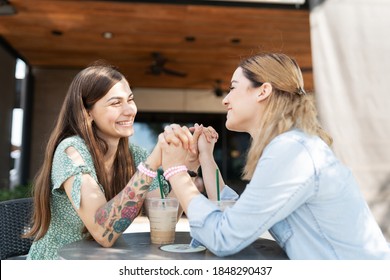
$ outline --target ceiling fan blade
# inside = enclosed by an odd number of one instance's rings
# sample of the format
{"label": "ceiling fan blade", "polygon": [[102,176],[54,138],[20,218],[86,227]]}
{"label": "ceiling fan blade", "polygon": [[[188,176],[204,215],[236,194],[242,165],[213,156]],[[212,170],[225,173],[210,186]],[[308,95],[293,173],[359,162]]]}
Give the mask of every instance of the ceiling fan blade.
{"label": "ceiling fan blade", "polygon": [[169,75],[171,75],[181,77],[186,77],[187,75],[186,73],[166,68],[164,66],[168,61],[168,59],[159,52],[152,52],[151,55],[153,59],[153,60],[149,68],[147,73],[150,74],[155,75],[159,75],[163,73]]}
{"label": "ceiling fan blade", "polygon": [[165,68],[162,68],[162,72],[166,73],[165,74],[181,77],[186,77],[187,75],[187,73],[182,72],[178,71]]}

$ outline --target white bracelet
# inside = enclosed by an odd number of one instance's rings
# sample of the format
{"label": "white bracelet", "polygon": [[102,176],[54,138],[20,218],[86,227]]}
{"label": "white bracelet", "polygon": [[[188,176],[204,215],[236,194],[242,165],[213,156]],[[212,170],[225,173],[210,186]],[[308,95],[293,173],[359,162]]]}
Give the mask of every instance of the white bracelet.
{"label": "white bracelet", "polygon": [[170,177],[178,173],[183,172],[187,172],[188,169],[187,168],[185,165],[181,165],[179,166],[174,166],[167,169],[163,174],[166,180],[169,180]]}
{"label": "white bracelet", "polygon": [[138,166],[137,168],[139,172],[140,172],[148,176],[148,177],[155,178],[157,176],[157,172],[149,169],[145,167],[145,165],[141,162]]}

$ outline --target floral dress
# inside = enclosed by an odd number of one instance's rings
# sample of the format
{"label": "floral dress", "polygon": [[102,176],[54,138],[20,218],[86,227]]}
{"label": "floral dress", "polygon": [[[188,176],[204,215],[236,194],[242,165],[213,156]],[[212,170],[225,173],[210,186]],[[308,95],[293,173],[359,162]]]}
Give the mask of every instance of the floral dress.
{"label": "floral dress", "polygon": [[[34,241],[28,254],[27,259],[58,259],[57,250],[64,245],[81,240],[87,236],[83,233],[84,224],[73,207],[65,191],[61,186],[70,176],[76,176],[73,185],[71,195],[76,207],[80,207],[81,195],[81,180],[82,174],[90,174],[98,183],[104,193],[103,187],[99,184],[91,155],[84,141],[79,136],[73,136],[63,140],[58,146],[54,155],[51,176],[52,188],[51,197],[51,219],[47,234],[37,241]],[[148,154],[146,150],[136,145],[130,144],[129,146],[136,166],[141,162],[146,160]],[[80,154],[84,161],[84,165],[75,165],[65,152],[68,147],[74,147]],[[156,189],[158,186],[158,181],[154,179],[149,191]],[[167,194],[169,190],[167,183],[164,181],[164,192]]]}

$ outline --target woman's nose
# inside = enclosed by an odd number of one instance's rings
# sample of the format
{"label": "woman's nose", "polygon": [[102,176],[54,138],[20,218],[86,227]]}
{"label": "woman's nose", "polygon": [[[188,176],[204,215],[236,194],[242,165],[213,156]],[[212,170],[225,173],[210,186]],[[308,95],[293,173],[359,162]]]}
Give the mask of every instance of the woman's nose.
{"label": "woman's nose", "polygon": [[227,94],[222,100],[222,104],[225,106],[229,105],[228,104],[228,98],[229,94]]}
{"label": "woman's nose", "polygon": [[131,115],[136,113],[137,112],[137,108],[135,104],[135,103],[130,104],[128,103],[127,102],[124,106],[123,113],[126,115]]}

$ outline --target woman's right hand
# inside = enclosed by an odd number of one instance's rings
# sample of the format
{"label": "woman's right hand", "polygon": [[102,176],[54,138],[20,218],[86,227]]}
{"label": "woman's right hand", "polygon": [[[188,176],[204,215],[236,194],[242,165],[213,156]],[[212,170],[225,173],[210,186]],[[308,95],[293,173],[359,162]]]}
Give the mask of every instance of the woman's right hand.
{"label": "woman's right hand", "polygon": [[187,152],[186,165],[189,170],[195,171],[199,168],[200,164],[199,159],[198,140],[199,138],[202,134],[203,130],[203,126],[196,123],[195,123],[194,127],[190,127],[189,129],[192,134],[193,138],[193,143],[188,153]]}
{"label": "woman's right hand", "polygon": [[145,163],[149,169],[156,170],[161,166],[162,162],[162,152],[161,147],[159,142],[158,141],[153,150],[146,160]]}
{"label": "woman's right hand", "polygon": [[[215,182],[216,178],[216,170],[218,167],[214,159],[213,154],[214,146],[218,139],[218,134],[213,127],[209,126],[209,127],[203,129],[203,132],[201,136],[198,141],[199,157],[200,163],[201,163],[203,182],[209,199],[213,200],[217,200],[217,195]],[[224,186],[224,182],[222,177],[218,171],[220,177],[219,184],[219,189],[222,190]]]}
{"label": "woman's right hand", "polygon": [[218,134],[214,128],[210,126],[206,127],[204,127],[202,131],[202,135],[199,137],[198,142],[199,158],[213,156],[213,152],[216,141],[217,142],[218,138]]}

